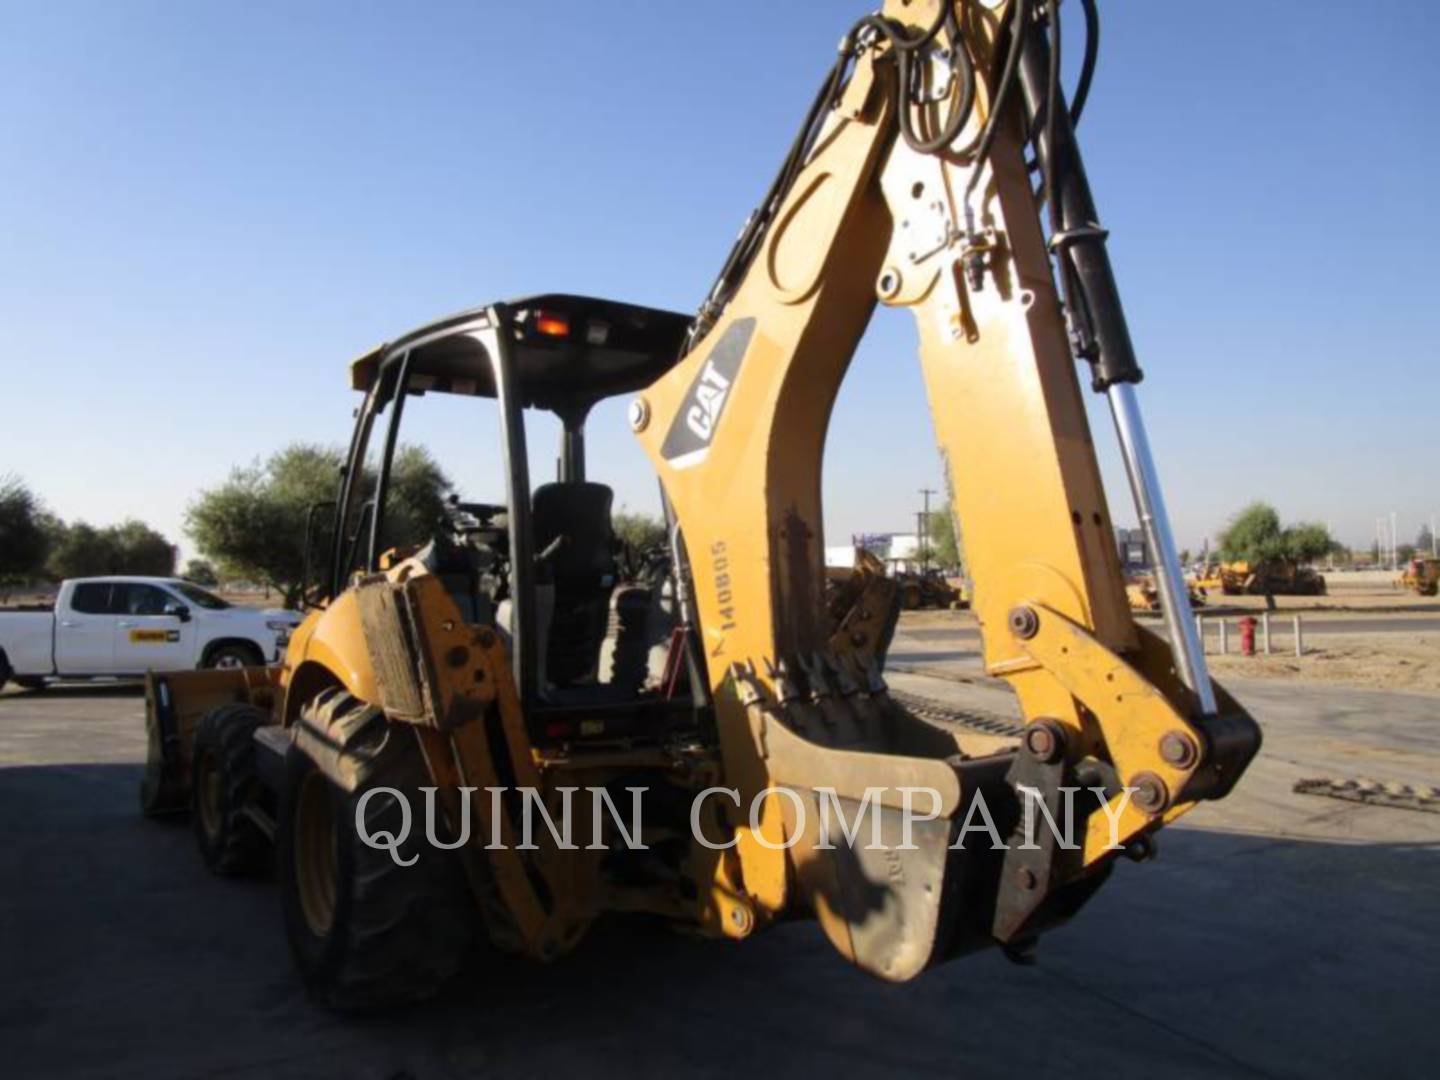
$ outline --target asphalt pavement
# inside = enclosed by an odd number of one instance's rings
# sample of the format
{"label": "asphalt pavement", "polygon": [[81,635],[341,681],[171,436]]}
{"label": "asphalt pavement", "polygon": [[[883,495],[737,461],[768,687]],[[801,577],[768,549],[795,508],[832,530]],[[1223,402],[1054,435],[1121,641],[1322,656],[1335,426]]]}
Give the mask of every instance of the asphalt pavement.
{"label": "asphalt pavement", "polygon": [[[955,961],[903,986],[884,985],[845,965],[810,923],[788,924],[741,945],[695,941],[645,919],[615,919],[598,927],[574,955],[543,967],[510,960],[473,973],[432,1005],[367,1019],[336,1018],[309,1002],[291,971],[273,882],[217,880],[202,870],[186,823],[143,820],[134,796],[143,757],[142,700],[134,691],[84,689],[0,694],[0,815],[10,835],[0,854],[0,1073],[7,1077],[221,1077],[794,1076],[1311,1076],[1432,1075],[1440,1052],[1434,1005],[1440,998],[1440,815],[1372,807],[1290,793],[1298,777],[1334,773],[1433,783],[1440,779],[1440,697],[1240,682],[1233,687],[1266,727],[1266,749],[1231,799],[1201,808],[1162,835],[1156,861],[1124,865],[1078,919],[1042,940],[1034,967],[1015,966],[993,951]],[[999,688],[898,673],[897,688],[1001,712],[1014,704]]]}

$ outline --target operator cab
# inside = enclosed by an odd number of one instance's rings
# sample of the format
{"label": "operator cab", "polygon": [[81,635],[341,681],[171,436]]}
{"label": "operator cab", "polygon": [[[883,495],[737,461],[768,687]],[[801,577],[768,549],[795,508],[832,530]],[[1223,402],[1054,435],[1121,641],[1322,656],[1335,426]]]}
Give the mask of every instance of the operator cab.
{"label": "operator cab", "polygon": [[[328,595],[337,595],[356,574],[375,572],[413,554],[441,579],[467,622],[494,626],[509,643],[517,683],[527,710],[555,735],[567,730],[567,713],[634,713],[636,703],[652,702],[675,614],[665,552],[635,553],[618,542],[613,525],[613,490],[586,475],[585,424],[594,406],[605,398],[637,392],[677,363],[691,319],[688,315],[580,296],[545,294],[467,311],[422,327],[357,359],[351,366],[352,387],[367,395],[359,411],[335,516]],[[394,466],[415,398],[440,394],[493,400],[498,409],[504,501],[470,502],[453,496],[419,528],[396,487]],[[559,422],[560,442],[555,480],[531,487],[526,422],[545,412]],[[586,730],[606,731],[605,723],[586,722]],[[478,445],[473,453],[495,460]]]}

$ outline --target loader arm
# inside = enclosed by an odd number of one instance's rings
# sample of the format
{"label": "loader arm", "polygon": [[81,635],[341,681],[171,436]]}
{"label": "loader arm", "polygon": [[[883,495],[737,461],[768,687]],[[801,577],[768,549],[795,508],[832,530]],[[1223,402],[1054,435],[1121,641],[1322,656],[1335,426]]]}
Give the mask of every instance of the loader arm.
{"label": "loader arm", "polygon": [[[1169,531],[1133,403],[1134,364],[1097,222],[1073,220],[1089,201],[1063,96],[1054,83],[1035,85],[1050,61],[1052,3],[892,0],[852,32],[783,173],[720,277],[681,364],[645,391],[631,411],[633,427],[657,470],[682,535],[692,579],[696,651],[713,694],[727,773],[747,797],[772,784],[819,785],[820,778],[783,769],[849,769],[896,714],[868,660],[863,633],[829,640],[823,602],[822,456],[833,402],[877,301],[914,314],[931,415],[971,575],[987,670],[1012,685],[1027,724],[1021,751],[960,753],[960,799],[993,780],[997,759],[1011,787],[1105,784],[1123,846],[1231,785],[1259,746],[1258,730],[1226,694],[1216,694],[1187,630],[1191,619],[1170,599],[1170,649],[1135,625],[1076,371],[1077,350],[1091,363],[1094,385],[1111,394],[1143,523],[1166,545]],[[1090,813],[1079,859],[1058,850],[1023,866],[1013,851],[995,872],[993,932],[1003,942],[1028,935],[1045,892],[1097,880],[1115,854],[1106,814]],[[779,911],[805,886],[807,849],[773,850],[796,824],[787,800],[771,794],[754,828],[741,814],[734,823],[746,889],[761,910]],[[1061,201],[1046,230],[1025,155],[1032,144]],[[832,750],[830,759],[783,752],[796,732]],[[834,896],[810,896],[825,924],[844,919]],[[966,111],[957,134],[943,139],[953,109]]]}

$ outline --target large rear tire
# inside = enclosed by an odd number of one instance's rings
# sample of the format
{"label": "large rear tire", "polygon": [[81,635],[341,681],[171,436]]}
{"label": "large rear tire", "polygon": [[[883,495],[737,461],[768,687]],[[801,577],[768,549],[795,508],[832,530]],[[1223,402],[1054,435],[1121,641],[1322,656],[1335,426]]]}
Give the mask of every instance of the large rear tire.
{"label": "large rear tire", "polygon": [[[367,753],[359,787],[350,793],[332,783],[297,745],[286,756],[276,839],[276,865],[287,932],[295,962],[311,994],[328,1007],[344,1011],[368,1010],[413,1002],[430,997],[459,970],[476,937],[480,918],[457,853],[438,849],[426,840],[421,786],[431,783],[413,730],[387,722],[380,712],[334,689],[306,706],[304,723],[332,732],[337,718],[349,735],[346,744],[363,743]],[[357,815],[366,792],[381,787],[393,789],[409,801],[410,832],[394,853],[407,865],[399,865],[388,849],[367,846],[357,828]],[[396,795],[383,791],[364,801],[365,833],[401,836],[404,813]]]}
{"label": "large rear tire", "polygon": [[211,871],[222,876],[240,876],[263,871],[269,852],[268,840],[257,824],[245,814],[246,806],[263,795],[255,759],[254,730],[268,721],[268,713],[248,704],[234,704],[218,707],[205,714],[197,727],[193,755],[191,804],[193,828],[202,860]]}

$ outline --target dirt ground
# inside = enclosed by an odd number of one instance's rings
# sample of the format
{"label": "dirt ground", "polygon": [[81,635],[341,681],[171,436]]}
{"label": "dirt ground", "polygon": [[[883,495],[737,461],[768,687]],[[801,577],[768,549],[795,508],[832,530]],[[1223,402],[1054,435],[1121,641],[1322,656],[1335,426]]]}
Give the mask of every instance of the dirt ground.
{"label": "dirt ground", "polygon": [[[1412,591],[1402,589],[1395,583],[1400,574],[1387,570],[1341,571],[1324,573],[1328,595],[1317,597],[1297,597],[1279,596],[1275,598],[1276,609],[1289,612],[1297,611],[1358,612],[1401,611],[1413,612],[1440,611],[1440,597],[1423,597]],[[1214,590],[1207,597],[1209,609],[1265,610],[1264,596],[1225,596]]]}
{"label": "dirt ground", "polygon": [[[1339,572],[1327,575],[1330,594],[1323,597],[1277,597],[1277,616],[1272,619],[1272,655],[1240,657],[1238,618],[1265,609],[1263,597],[1215,597],[1200,613],[1205,617],[1209,666],[1217,676],[1303,681],[1425,693],[1440,693],[1440,599],[1424,597],[1393,587],[1394,575],[1387,571]],[[979,669],[979,639],[976,618],[968,611],[906,611],[898,629],[903,636],[917,632],[924,638],[922,664],[947,663],[946,647],[955,648],[954,657],[969,657],[971,665]],[[1302,616],[1305,651],[1299,658],[1293,654],[1291,615]],[[1227,620],[1229,655],[1219,656],[1217,620]],[[1158,616],[1141,616],[1144,624],[1159,631],[1163,626]],[[1354,632],[1345,631],[1344,626],[1354,624]]]}
{"label": "dirt ground", "polygon": [[1250,657],[1235,655],[1209,656],[1210,669],[1216,676],[1317,681],[1380,689],[1440,693],[1440,622],[1435,632],[1338,634],[1311,637],[1301,657],[1280,653]]}

